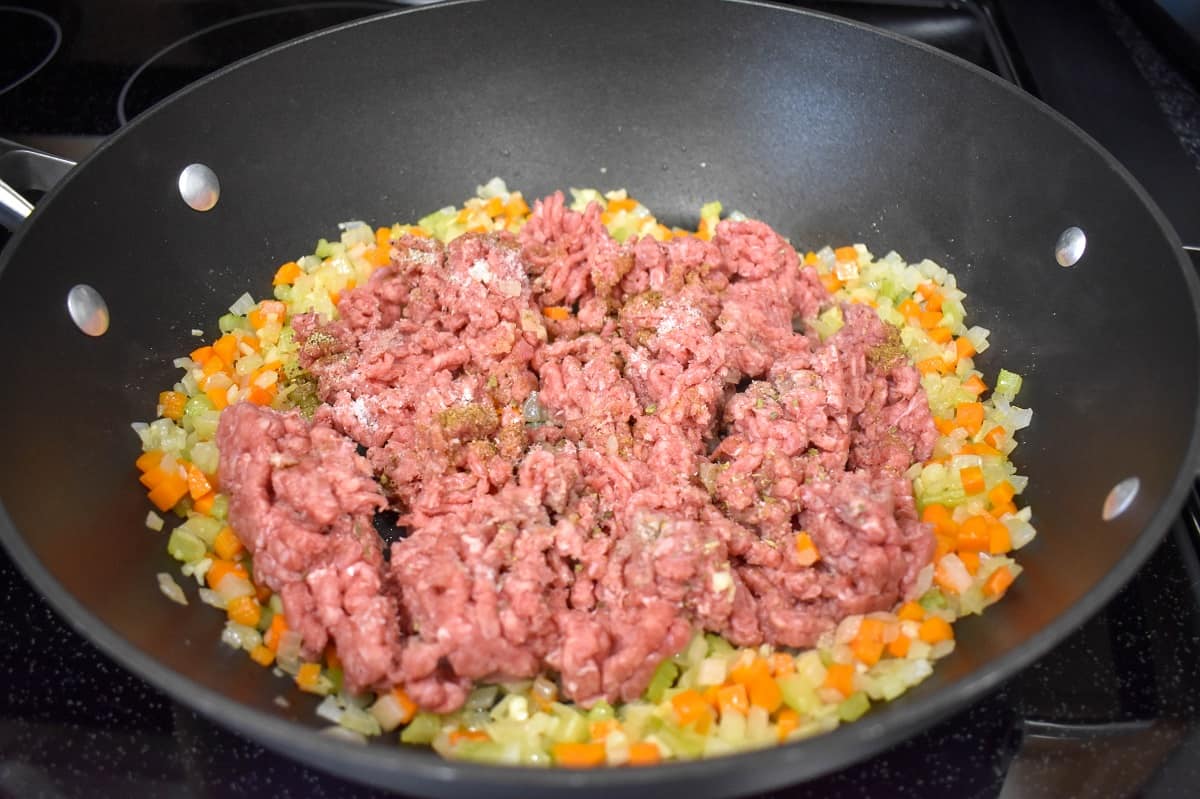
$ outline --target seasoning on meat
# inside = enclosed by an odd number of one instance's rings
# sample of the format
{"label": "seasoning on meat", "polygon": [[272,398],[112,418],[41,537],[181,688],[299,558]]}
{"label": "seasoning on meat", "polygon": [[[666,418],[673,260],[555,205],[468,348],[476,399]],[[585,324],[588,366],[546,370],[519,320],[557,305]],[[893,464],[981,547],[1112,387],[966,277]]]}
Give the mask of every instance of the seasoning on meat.
{"label": "seasoning on meat", "polygon": [[[934,537],[917,515],[907,468],[930,457],[937,434],[917,371],[905,357],[896,332],[865,305],[846,304],[843,327],[825,340],[798,330],[833,302],[811,266],[802,266],[791,245],[761,221],[721,221],[710,242],[696,237],[612,239],[596,205],[573,212],[558,193],[537,203],[520,233],[465,234],[447,244],[409,234],[394,241],[391,263],[340,296],[336,322],[311,313],[293,319],[301,364],[314,378],[321,403],[310,420],[240,403],[222,413],[218,438],[222,490],[230,496],[230,521],[254,557],[254,574],[280,595],[310,657],[334,641],[349,687],[383,689],[401,683],[418,706],[441,713],[462,706],[473,683],[559,673],[566,696],[584,705],[640,697],[660,661],[681,649],[699,627],[741,645],[810,646],[847,615],[892,609],[934,554]],[[370,516],[390,504],[409,533],[384,556]]]}

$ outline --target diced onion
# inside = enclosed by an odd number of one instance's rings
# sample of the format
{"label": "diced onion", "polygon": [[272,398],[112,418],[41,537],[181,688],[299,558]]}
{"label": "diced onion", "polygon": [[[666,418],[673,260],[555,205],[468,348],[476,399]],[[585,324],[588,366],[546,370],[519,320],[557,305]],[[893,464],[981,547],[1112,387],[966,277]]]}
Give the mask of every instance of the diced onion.
{"label": "diced onion", "polygon": [[224,610],[228,604],[214,591],[205,587],[201,587],[198,592],[202,602],[213,607]]}
{"label": "diced onion", "polygon": [[163,530],[164,522],[163,518],[153,511],[148,511],[145,521],[145,526],[150,529],[157,532]]}
{"label": "diced onion", "polygon": [[[378,723],[382,731],[390,732],[400,726],[404,717],[404,710],[392,692],[382,694],[368,710]],[[336,722],[340,719],[330,719]]]}
{"label": "diced onion", "polygon": [[315,711],[318,716],[337,725],[341,720],[344,712],[333,696],[326,696],[318,706]]}
{"label": "diced onion", "polygon": [[160,590],[166,597],[172,601],[185,606],[189,604],[183,590],[175,580],[173,576],[164,572],[156,574]]}
{"label": "diced onion", "polygon": [[323,729],[320,733],[330,737],[356,744],[364,745],[368,742],[366,736],[341,726],[334,725]]}
{"label": "diced onion", "polygon": [[727,662],[726,658],[710,657],[704,659],[700,664],[697,676],[697,685],[703,687],[724,684],[727,673]]}
{"label": "diced onion", "polygon": [[256,594],[253,585],[246,579],[234,573],[230,573],[222,577],[216,588],[216,592],[225,603],[242,596],[250,596]]}
{"label": "diced onion", "polygon": [[249,293],[244,293],[228,308],[232,314],[240,316],[245,315],[256,307],[257,303],[253,299]]}

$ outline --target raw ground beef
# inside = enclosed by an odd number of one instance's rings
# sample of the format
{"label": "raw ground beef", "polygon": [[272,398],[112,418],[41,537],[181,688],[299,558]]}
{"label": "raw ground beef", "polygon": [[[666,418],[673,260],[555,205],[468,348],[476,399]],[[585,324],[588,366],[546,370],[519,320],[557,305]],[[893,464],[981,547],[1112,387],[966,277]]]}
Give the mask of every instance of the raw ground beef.
{"label": "raw ground beef", "polygon": [[[241,403],[223,412],[218,437],[223,490],[231,496],[230,522],[253,555],[255,577],[277,591],[309,657],[334,642],[351,689],[404,685],[421,707],[442,712],[460,707],[475,680],[512,680],[556,671],[565,695],[583,704],[640,696],[659,661],[683,647],[696,627],[722,634],[737,645],[809,646],[846,615],[892,608],[933,555],[933,535],[918,519],[905,469],[930,455],[936,434],[917,371],[898,352],[897,335],[868,306],[844,305],[845,326],[825,342],[801,329],[832,300],[787,242],[761,221],[722,221],[710,242],[693,237],[616,243],[600,223],[598,206],[572,212],[558,193],[537,203],[521,234],[464,235],[448,245],[407,235],[393,242],[392,263],[340,298],[337,322],[306,315],[293,319],[302,365],[316,378],[322,403],[311,421]],[[371,517],[386,505],[397,511],[407,535],[384,552]],[[798,530],[808,532],[821,557],[807,566],[794,545]],[[541,314],[548,305],[570,305],[571,318],[555,321]]]}

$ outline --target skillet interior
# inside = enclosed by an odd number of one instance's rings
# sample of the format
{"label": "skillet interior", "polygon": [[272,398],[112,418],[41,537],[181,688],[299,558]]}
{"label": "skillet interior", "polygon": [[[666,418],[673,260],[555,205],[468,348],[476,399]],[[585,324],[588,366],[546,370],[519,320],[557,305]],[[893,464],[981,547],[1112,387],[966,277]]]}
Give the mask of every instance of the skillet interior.
{"label": "skillet interior", "polygon": [[[5,344],[8,378],[0,399],[0,434],[9,454],[0,473],[0,533],[18,563],[64,616],[125,665],[204,713],[314,764],[375,784],[441,794],[553,794],[569,786],[597,794],[618,787],[649,794],[668,780],[702,793],[744,792],[804,779],[866,756],[978,695],[1052,645],[1110,596],[1152,549],[1177,505],[1194,463],[1199,353],[1195,283],[1172,232],[1121,168],[1060,118],[978,70],[896,39],[802,12],[731,2],[608,3],[494,0],[399,14],[336,30],[261,56],[190,89],[118,134],[58,187],[0,257],[0,340]],[[691,219],[702,202],[714,198],[777,226],[800,248],[862,240],[879,255],[893,248],[910,260],[931,257],[954,271],[970,295],[974,322],[991,328],[996,346],[981,359],[989,373],[1002,365],[1026,375],[1022,401],[1036,410],[1016,463],[1027,474],[1040,537],[1021,559],[1028,569],[1005,602],[958,627],[959,648],[920,689],[853,725],[805,744],[719,761],[605,773],[530,772],[445,764],[427,751],[355,749],[316,736],[311,702],[216,641],[222,618],[196,602],[187,611],[162,600],[152,574],[171,568],[162,538],[142,527],[147,506],[131,465],[138,445],[127,424],[153,415],[155,393],[175,379],[169,360],[194,346],[193,326],[214,333],[214,319],[243,291],[265,295],[273,266],[304,251],[344,219],[404,220],[462,199],[495,173],[531,197],[565,186],[627,187],[669,221]],[[64,313],[66,290],[82,281],[97,287],[112,309],[112,330],[98,340],[82,337]],[[202,215],[182,204],[174,182],[181,168],[192,161],[210,165],[222,179],[221,201]],[[1142,490],[1130,511],[1111,523],[1100,521],[1100,506],[1112,485],[1135,474]],[[1071,224],[1088,231],[1088,251],[1079,266],[1064,270],[1053,261],[1054,239]],[[286,712],[271,701],[282,692],[293,700]]]}

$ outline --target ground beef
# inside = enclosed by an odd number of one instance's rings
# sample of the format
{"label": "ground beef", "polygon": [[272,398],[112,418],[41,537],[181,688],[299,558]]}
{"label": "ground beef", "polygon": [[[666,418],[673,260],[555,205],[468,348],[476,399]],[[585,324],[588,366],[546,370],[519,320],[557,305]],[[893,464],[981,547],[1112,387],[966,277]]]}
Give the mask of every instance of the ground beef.
{"label": "ground beef", "polygon": [[[934,552],[931,532],[918,519],[905,469],[930,455],[936,434],[917,371],[899,353],[897,333],[865,305],[843,305],[844,327],[823,342],[803,325],[832,300],[787,242],[761,221],[723,221],[710,242],[694,237],[616,242],[604,230],[597,205],[575,213],[557,193],[538,202],[519,236],[467,234],[447,245],[407,235],[393,242],[392,263],[340,298],[336,322],[305,314],[293,320],[303,368],[313,375],[322,404],[311,421],[241,403],[223,412],[218,435],[223,490],[231,496],[230,522],[253,555],[255,576],[279,593],[309,656],[334,643],[351,689],[404,685],[421,707],[444,712],[461,706],[474,681],[510,680],[555,671],[566,696],[585,704],[640,696],[658,662],[682,647],[696,628],[717,632],[739,645],[809,646],[846,615],[887,609],[903,596]],[[396,511],[407,534],[385,553],[370,520],[384,506]],[[794,546],[798,531],[808,532],[821,557],[804,565]],[[542,316],[550,304],[574,309],[566,321]]]}

